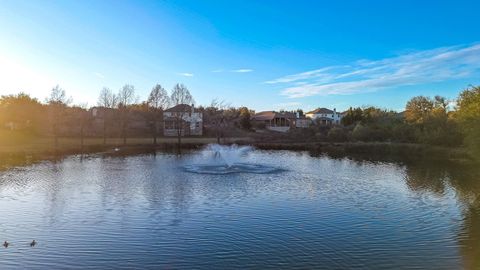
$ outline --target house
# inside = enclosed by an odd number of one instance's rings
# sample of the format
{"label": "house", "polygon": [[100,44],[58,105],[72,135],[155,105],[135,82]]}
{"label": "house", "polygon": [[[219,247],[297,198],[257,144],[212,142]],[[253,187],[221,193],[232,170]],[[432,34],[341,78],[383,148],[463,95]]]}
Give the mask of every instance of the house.
{"label": "house", "polygon": [[184,104],[180,104],[175,106],[164,111],[163,115],[164,119],[164,128],[163,130],[164,136],[177,136],[179,131],[181,134],[181,136],[199,136],[203,135],[203,113],[192,105]]}
{"label": "house", "polygon": [[255,114],[251,119],[257,126],[264,125],[266,129],[273,131],[282,132],[286,132],[293,128],[305,128],[309,126],[311,122],[311,120],[301,116],[297,113],[287,112],[264,111]]}
{"label": "house", "polygon": [[335,110],[337,109],[332,110],[325,108],[318,108],[314,110],[307,113],[306,112],[306,117],[307,117],[318,123],[322,125],[337,125],[341,123],[341,120],[343,115],[340,113]]}

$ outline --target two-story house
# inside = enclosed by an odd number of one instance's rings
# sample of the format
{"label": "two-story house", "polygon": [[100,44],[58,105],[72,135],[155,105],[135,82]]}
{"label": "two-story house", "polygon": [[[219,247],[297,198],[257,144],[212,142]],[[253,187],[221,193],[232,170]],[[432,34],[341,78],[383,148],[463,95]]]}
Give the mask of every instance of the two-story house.
{"label": "two-story house", "polygon": [[180,104],[175,106],[164,111],[163,115],[164,119],[164,136],[177,136],[179,131],[182,136],[201,136],[203,133],[203,113],[194,107],[193,104],[191,106],[187,104]]}
{"label": "two-story house", "polygon": [[318,108],[314,110],[307,113],[306,112],[306,117],[307,117],[318,123],[322,125],[337,125],[341,123],[342,115],[342,114],[336,111],[336,109],[331,110],[326,108]]}

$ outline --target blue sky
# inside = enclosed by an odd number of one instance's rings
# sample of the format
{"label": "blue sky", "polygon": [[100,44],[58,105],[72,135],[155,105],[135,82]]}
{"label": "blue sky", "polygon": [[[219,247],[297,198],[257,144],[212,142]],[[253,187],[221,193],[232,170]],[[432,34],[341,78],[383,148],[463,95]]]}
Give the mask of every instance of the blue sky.
{"label": "blue sky", "polygon": [[343,110],[351,106],[374,105],[401,111],[408,99],[416,95],[442,95],[454,99],[459,92],[470,84],[480,84],[480,26],[478,19],[479,1],[248,1],[46,1],[0,0],[0,94],[26,92],[43,100],[54,85],[59,84],[77,102],[95,105],[99,90],[105,86],[117,91],[124,83],[134,84],[140,100],[144,100],[154,84],[160,83],[169,91],[176,82],[185,83],[199,104],[209,104],[214,97],[236,106],[244,105],[259,110],[328,107]]}

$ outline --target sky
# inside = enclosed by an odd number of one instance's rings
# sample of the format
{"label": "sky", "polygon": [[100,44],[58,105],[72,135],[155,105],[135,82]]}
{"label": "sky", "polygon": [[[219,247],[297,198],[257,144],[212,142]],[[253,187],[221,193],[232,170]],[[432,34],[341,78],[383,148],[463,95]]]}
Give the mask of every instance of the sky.
{"label": "sky", "polygon": [[95,106],[100,91],[104,86],[116,91],[127,83],[134,85],[140,101],[145,100],[153,86],[158,83],[170,91],[177,82],[185,84],[199,105],[208,105],[215,98],[233,106],[246,106],[255,110],[292,110],[301,108],[307,111],[319,107],[344,110],[351,106],[375,106],[401,111],[411,97],[419,95],[441,95],[453,100],[467,86],[480,84],[480,24],[478,20],[479,1],[351,1],[265,0],[259,1],[237,0],[118,1],[96,0],[70,1],[0,0],[0,95],[25,92],[43,101],[55,85],[61,86],[76,103]]}

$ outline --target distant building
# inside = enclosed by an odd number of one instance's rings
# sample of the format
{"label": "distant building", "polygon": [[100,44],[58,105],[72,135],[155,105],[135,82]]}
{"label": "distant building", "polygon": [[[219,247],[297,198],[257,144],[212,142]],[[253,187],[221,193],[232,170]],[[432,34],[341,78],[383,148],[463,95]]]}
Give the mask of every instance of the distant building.
{"label": "distant building", "polygon": [[311,120],[301,116],[297,113],[287,112],[264,111],[255,114],[251,119],[254,124],[258,125],[264,125],[266,129],[273,131],[280,132],[286,132],[293,128],[306,128],[311,124]]}
{"label": "distant building", "polygon": [[203,113],[194,107],[186,104],[180,104],[175,106],[164,111],[163,115],[164,119],[164,128],[163,130],[164,136],[177,136],[180,129],[181,136],[199,136],[203,135]]}
{"label": "distant building", "polygon": [[340,113],[335,110],[337,109],[332,110],[325,108],[319,108],[314,110],[307,113],[306,112],[306,117],[307,117],[318,123],[322,125],[337,125],[341,123],[341,120],[343,115]]}

